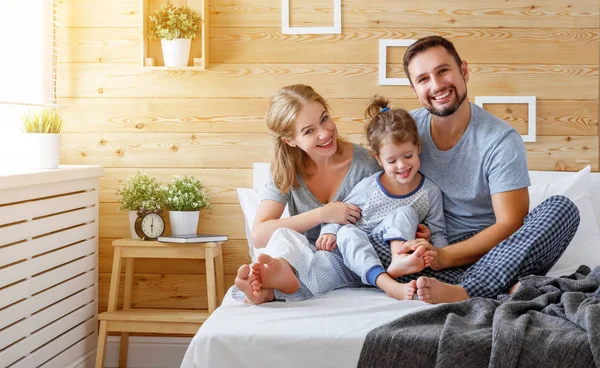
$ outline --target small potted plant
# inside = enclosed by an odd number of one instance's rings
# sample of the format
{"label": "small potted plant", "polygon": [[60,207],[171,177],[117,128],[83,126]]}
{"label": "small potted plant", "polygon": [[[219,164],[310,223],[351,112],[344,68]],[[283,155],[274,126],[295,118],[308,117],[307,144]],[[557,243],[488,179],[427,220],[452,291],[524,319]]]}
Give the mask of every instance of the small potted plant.
{"label": "small potted plant", "polygon": [[28,148],[25,166],[32,169],[54,169],[58,168],[60,155],[60,134],[63,124],[63,120],[55,109],[43,108],[44,109],[30,110],[22,117],[25,144]]}
{"label": "small potted plant", "polygon": [[201,181],[191,176],[175,176],[172,181],[164,190],[165,205],[169,211],[169,216],[172,235],[176,236],[183,235],[195,234],[197,230],[200,209],[209,207],[209,198]]}
{"label": "small potted plant", "polygon": [[148,37],[151,39],[160,39],[165,66],[173,66],[177,67],[188,66],[191,44],[191,40],[198,35],[200,27],[200,15],[195,11],[187,6],[174,6],[171,1],[167,0],[153,15],[149,16],[149,24]]}
{"label": "small potted plant", "polygon": [[138,215],[138,211],[143,210],[150,211],[159,210],[164,204],[164,191],[156,179],[138,170],[136,174],[126,179],[122,185],[117,191],[117,197],[120,203],[120,210],[128,210],[128,214],[131,237],[135,239],[139,239],[135,230],[135,221]]}

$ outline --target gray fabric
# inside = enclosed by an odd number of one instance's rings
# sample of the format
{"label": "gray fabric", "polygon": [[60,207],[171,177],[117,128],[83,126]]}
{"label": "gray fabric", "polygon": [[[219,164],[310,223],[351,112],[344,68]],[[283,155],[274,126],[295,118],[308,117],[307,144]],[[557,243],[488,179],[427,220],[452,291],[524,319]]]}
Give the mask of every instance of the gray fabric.
{"label": "gray fabric", "polygon": [[458,303],[449,303],[408,315],[370,332],[364,343],[358,366],[362,368],[375,367],[381,368],[392,367],[496,367],[501,368],[520,367],[524,368],[557,367],[600,367],[600,273],[600,266],[591,271],[587,266],[581,266],[575,274],[561,278],[530,276],[521,279],[522,284],[515,294],[502,296],[499,300],[476,298]]}
{"label": "gray fabric", "polygon": [[[429,228],[431,232],[431,243],[438,248],[448,245],[444,216],[441,191],[435,184],[423,176],[420,184],[414,191],[402,196],[394,196],[387,192],[381,184],[380,178],[385,172],[379,172],[358,183],[343,202],[355,204],[362,209],[362,218],[356,222],[356,226],[369,234],[399,207],[408,206],[413,207],[418,215],[418,222],[424,222]],[[336,224],[323,224],[320,234],[337,234],[342,225]],[[405,240],[414,239],[416,231],[416,226],[411,234],[406,234]],[[391,234],[383,238],[398,237]]]}
{"label": "gray fabric", "polygon": [[[265,186],[263,196],[263,200],[273,200],[288,205],[288,209],[291,216],[306,212],[324,206],[310,191],[301,178],[299,178],[300,186],[283,195],[274,185],[271,177]],[[341,201],[346,198],[352,189],[360,180],[373,174],[381,169],[374,157],[364,147],[354,144],[353,156],[351,165],[333,200],[334,201]],[[319,237],[320,225],[310,229],[304,234],[313,245]]]}
{"label": "gray fabric", "polygon": [[490,114],[476,105],[471,104],[471,118],[465,133],[454,147],[446,151],[439,150],[431,138],[431,114],[424,107],[411,112],[418,126],[422,147],[420,156],[422,173],[439,187],[444,195],[444,206],[448,239],[452,243],[468,234],[480,231],[496,223],[491,201],[492,194],[525,188],[530,185],[525,147],[522,139],[515,129],[500,119]]}

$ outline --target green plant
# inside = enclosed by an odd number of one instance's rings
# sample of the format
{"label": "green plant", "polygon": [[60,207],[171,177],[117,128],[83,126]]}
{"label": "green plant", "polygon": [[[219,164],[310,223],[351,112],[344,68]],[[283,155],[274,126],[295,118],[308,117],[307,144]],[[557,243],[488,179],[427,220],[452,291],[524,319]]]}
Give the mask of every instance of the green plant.
{"label": "green plant", "polygon": [[200,20],[200,16],[197,12],[185,5],[178,7],[172,4],[170,0],[167,0],[166,3],[162,4],[159,10],[155,11],[153,15],[149,16],[149,26],[148,37],[151,39],[161,39],[172,40],[178,38],[195,38],[199,32]]}
{"label": "green plant", "polygon": [[171,211],[196,211],[209,206],[209,197],[201,181],[191,176],[190,177],[186,176],[183,177],[175,176],[170,184],[164,189],[165,193],[165,203],[167,208]]}
{"label": "green plant", "polygon": [[121,204],[120,207],[121,210],[157,210],[164,206],[164,192],[162,188],[155,178],[149,176],[145,173],[142,173],[138,170],[136,174],[129,178],[123,183],[122,187],[117,190],[117,198]]}
{"label": "green plant", "polygon": [[22,118],[24,132],[29,133],[60,133],[63,125],[63,120],[55,109],[43,108],[44,109],[30,110],[24,114]]}

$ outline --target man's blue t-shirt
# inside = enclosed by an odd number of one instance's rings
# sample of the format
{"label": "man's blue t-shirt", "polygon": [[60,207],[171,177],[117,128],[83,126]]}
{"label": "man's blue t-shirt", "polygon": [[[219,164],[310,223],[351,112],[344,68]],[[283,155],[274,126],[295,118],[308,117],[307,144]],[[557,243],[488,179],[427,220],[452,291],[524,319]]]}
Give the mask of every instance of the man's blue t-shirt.
{"label": "man's blue t-shirt", "polygon": [[420,171],[440,188],[444,196],[444,208],[448,239],[451,244],[471,234],[483,230],[496,222],[491,200],[492,194],[524,188],[530,185],[525,147],[523,140],[513,127],[474,104],[470,104],[471,110],[471,119],[464,134],[456,145],[447,151],[438,150],[431,137],[431,114],[424,107],[410,112],[417,123],[422,146]]}

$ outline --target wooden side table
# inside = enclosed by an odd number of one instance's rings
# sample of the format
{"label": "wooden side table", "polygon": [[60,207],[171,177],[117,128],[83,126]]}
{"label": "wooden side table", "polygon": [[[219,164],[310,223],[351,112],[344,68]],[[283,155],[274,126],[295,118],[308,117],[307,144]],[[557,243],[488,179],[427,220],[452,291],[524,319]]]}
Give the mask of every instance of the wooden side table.
{"label": "wooden side table", "polygon": [[[98,315],[100,325],[95,368],[103,368],[107,337],[108,332],[121,332],[119,367],[126,367],[127,362],[128,344],[129,333],[160,333],[195,334],[202,324],[217,307],[217,300],[222,300],[224,296],[224,279],[223,262],[221,242],[193,243],[167,243],[155,241],[145,241],[126,238],[113,241],[114,253],[107,311]],[[205,259],[208,303],[208,310],[176,310],[154,309],[131,309],[131,302],[133,282],[134,264],[134,258],[166,258]],[[126,266],[124,288],[123,310],[116,311],[118,297],[121,267],[122,259],[126,259]]]}

